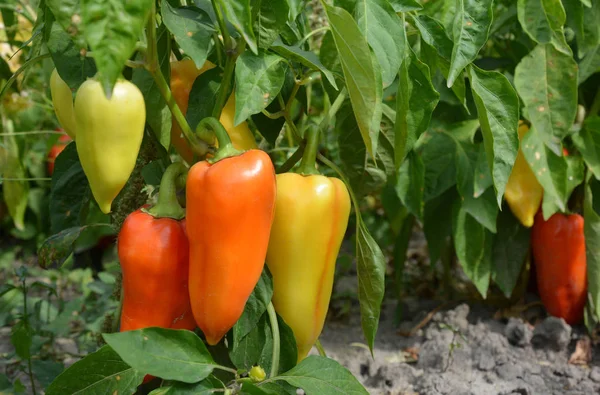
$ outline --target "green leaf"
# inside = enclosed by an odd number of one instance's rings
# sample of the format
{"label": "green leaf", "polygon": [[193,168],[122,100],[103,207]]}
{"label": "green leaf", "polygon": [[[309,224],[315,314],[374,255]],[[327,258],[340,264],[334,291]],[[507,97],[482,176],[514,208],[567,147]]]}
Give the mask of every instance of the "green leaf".
{"label": "green leaf", "polygon": [[423,197],[424,193],[425,173],[425,168],[420,155],[413,152],[411,152],[400,168],[398,174],[395,189],[398,196],[404,205],[408,208],[409,212],[421,220],[423,219],[424,202]]}
{"label": "green leaf", "polygon": [[271,336],[271,330],[266,328],[269,324],[268,323],[267,315],[263,314],[250,330],[247,334],[235,341],[233,347],[230,349],[229,354],[231,360],[237,369],[249,370],[254,365],[257,363],[261,355],[262,350],[266,343],[268,338],[267,335]]}
{"label": "green leaf", "polygon": [[80,0],[46,0],[45,5],[50,9],[46,11],[46,17],[51,13],[62,28],[62,32],[68,33],[67,37],[74,38],[79,48],[84,47],[85,44],[82,39],[81,34],[81,30],[86,26],[81,26],[81,18],[73,18],[77,15],[81,15],[80,4]]}
{"label": "green leaf", "polygon": [[[376,333],[378,328],[380,314],[385,288],[385,274],[386,264],[384,255],[380,248],[369,232],[364,222],[361,219],[357,225],[356,242],[357,273],[358,277],[358,296],[360,305],[362,329],[369,347],[372,353]],[[288,381],[290,384],[295,385],[294,383]]]}
{"label": "green leaf", "polygon": [[288,46],[279,39],[277,39],[270,48],[279,54],[283,57],[296,61],[313,70],[320,71],[333,87],[337,89],[337,85],[334,76],[331,71],[327,69],[313,52],[305,51],[296,46]]}
{"label": "green leaf", "polygon": [[566,13],[560,0],[518,0],[518,19],[524,31],[536,42],[540,44],[552,44],[556,50],[570,56],[571,51],[565,39],[563,27],[566,21]]}
{"label": "green leaf", "polygon": [[81,9],[82,23],[85,27],[84,35],[94,54],[94,59],[99,71],[99,78],[104,88],[106,94],[110,93],[126,62],[134,52],[136,44],[142,32],[152,6],[152,0],[130,0],[125,2],[118,0],[81,0]]}
{"label": "green leaf", "polygon": [[369,45],[372,49],[381,67],[382,80],[384,86],[390,85],[395,79],[405,54],[406,48],[406,40],[403,21],[401,20],[387,0],[357,0],[354,11],[356,22],[362,33],[366,38]]}
{"label": "green leaf", "polygon": [[257,42],[252,27],[252,17],[251,13],[250,0],[219,0],[219,2],[224,11],[227,18],[235,28],[242,36],[248,45],[250,49],[254,54],[258,54]]}
{"label": "green leaf", "polygon": [[454,43],[447,82],[447,86],[451,87],[464,68],[474,61],[479,51],[487,41],[492,22],[493,16],[492,0],[457,0],[457,8],[454,21],[453,30],[453,39]]}
{"label": "green leaf", "polygon": [[489,168],[491,172],[498,205],[500,206],[506,185],[516,158],[519,143],[517,131],[519,116],[519,101],[516,92],[506,77],[498,72],[484,71],[473,65],[470,70],[471,87],[481,125]]}
{"label": "green leaf", "polygon": [[78,227],[82,225],[86,215],[89,201],[91,197],[91,193],[87,179],[84,173],[78,156],[75,141],[68,144],[55,160],[55,164],[50,195],[50,220],[52,233],[57,233],[69,228]]}
{"label": "green leaf", "polygon": [[350,14],[342,8],[325,5],[326,12],[340,60],[346,84],[358,126],[368,153],[373,159],[377,150],[378,136],[382,112],[381,103],[383,92],[383,88],[381,80],[381,72],[372,56],[367,42],[356,23]]}
{"label": "green leaf", "polygon": [[456,201],[453,207],[453,220],[452,222],[454,245],[457,257],[465,273],[474,284],[484,299],[486,297],[489,284],[491,267],[491,251],[493,236],[480,224],[460,206],[460,201]]}
{"label": "green leaf", "polygon": [[177,382],[173,382],[166,386],[160,387],[151,392],[149,395],[211,395],[216,393],[215,389],[219,389],[219,392],[223,392],[226,386],[217,378],[211,375],[207,378],[197,383],[192,384]]}
{"label": "green leaf", "polygon": [[13,124],[11,120],[5,120],[3,116],[2,128],[0,130],[4,135],[3,140],[3,144],[0,144],[0,164],[2,164],[0,171],[0,179],[3,190],[3,196],[10,215],[17,230],[24,230],[25,226],[24,219],[27,206],[29,190],[29,185],[27,181],[22,179],[27,177],[19,155],[19,149],[15,135],[12,134],[13,130]]}
{"label": "green leaf", "polygon": [[581,153],[587,165],[597,179],[600,179],[600,116],[592,116],[585,120],[582,128],[578,132],[571,135],[572,140],[576,147]]}
{"label": "green leaf", "polygon": [[490,170],[488,164],[487,157],[484,144],[480,144],[479,149],[477,161],[475,167],[473,197],[477,198],[483,194],[487,189],[489,187],[493,185],[493,182]]}
{"label": "green leaf", "polygon": [[45,391],[46,395],[62,395],[66,394],[79,395],[89,395],[116,394],[134,393],[138,386],[144,378],[144,374],[133,369],[121,360],[118,354],[108,346],[104,346],[97,351],[88,355],[74,364],[59,375]]}
{"label": "green leaf", "polygon": [[73,251],[74,244],[83,231],[88,228],[94,226],[101,226],[111,228],[111,224],[93,224],[95,225],[78,226],[66,229],[54,235],[47,238],[42,244],[38,251],[38,264],[45,269],[62,267],[61,266]]}
{"label": "green leaf", "polygon": [[[488,230],[493,233],[497,232],[496,222],[499,210],[499,208],[496,202],[495,195],[492,189],[488,189],[483,194],[478,197],[474,197],[474,193],[464,196],[463,209]],[[469,185],[473,185],[473,177],[468,178]]]}
{"label": "green leaf", "polygon": [[418,59],[414,52],[409,47],[408,54],[401,66],[396,100],[395,139],[395,162],[397,169],[401,166],[405,157],[412,149],[416,141],[429,125],[433,111],[437,105],[439,98],[439,94],[433,86],[429,67]]}
{"label": "green leaf", "polygon": [[445,133],[432,132],[427,141],[420,150],[425,168],[425,181],[424,200],[426,202],[440,195],[456,184],[456,170],[455,151],[447,148],[455,142]]}
{"label": "green leaf", "polygon": [[49,360],[32,360],[32,370],[35,377],[41,385],[43,389],[49,386],[60,373],[62,373],[64,369],[64,365],[62,363]]}
{"label": "green leaf", "polygon": [[[563,158],[566,163],[566,187],[564,195],[568,201],[574,189],[582,183],[584,178],[584,163],[581,156],[568,156]],[[544,194],[542,205],[542,209],[544,218],[548,218],[552,215],[561,210],[555,198],[549,194]]]}
{"label": "green leaf", "polygon": [[546,145],[557,155],[561,155],[561,141],[568,133],[577,113],[577,65],[571,56],[559,52],[550,45],[537,45],[528,56],[524,57],[516,67],[514,81],[515,86],[524,103],[529,120],[535,126]]}
{"label": "green leaf", "polygon": [[273,293],[273,283],[272,278],[266,267],[265,267],[258,282],[246,303],[243,314],[233,327],[233,348],[237,347],[238,342],[251,332],[258,324],[259,321],[265,312],[271,300]]}
{"label": "green leaf", "polygon": [[[192,86],[189,96],[186,118],[192,130],[195,130],[199,122],[203,119],[212,115],[214,104],[216,102],[219,90],[221,86],[222,71],[217,68],[214,68],[203,73],[196,78]],[[236,109],[238,107],[236,102]]]}
{"label": "green leaf", "polygon": [[594,5],[591,9],[586,9],[581,1],[566,1],[562,3],[565,8],[567,20],[567,24],[576,34],[578,58],[583,58],[587,53],[595,48],[600,42],[600,27],[596,22],[600,17],[600,3],[596,1]]}
{"label": "green leaf", "polygon": [[14,346],[16,354],[23,360],[29,359],[31,355],[30,351],[32,343],[33,331],[30,325],[28,320],[22,319],[14,325],[11,330],[11,344]]}
{"label": "green leaf", "polygon": [[249,52],[244,52],[238,59],[236,64],[235,75],[236,85],[235,90],[236,106],[235,111],[234,124],[237,125],[246,120],[249,116],[260,112],[264,109],[274,100],[281,90],[285,79],[285,63],[284,59],[277,55],[264,52],[260,52],[257,56]]}
{"label": "green leaf", "polygon": [[530,229],[523,227],[509,210],[505,208],[498,216],[497,221],[497,234],[495,238],[492,253],[492,278],[507,298],[511,296],[513,290],[516,285],[529,251],[530,235]]}
{"label": "green leaf", "polygon": [[53,62],[60,76],[69,86],[74,92],[88,78],[93,77],[97,71],[96,66],[93,59],[81,55],[81,49],[61,27],[55,21],[51,20],[52,14],[48,13],[46,19],[44,30],[45,34],[44,38],[48,49],[52,57]]}
{"label": "green leaf", "polygon": [[[544,195],[546,199],[552,197],[556,206],[562,211],[566,211],[567,164],[562,156],[555,155],[544,143],[537,128],[532,126],[529,131],[524,137],[521,143],[521,149],[525,158],[544,190]],[[551,215],[543,214],[546,219]]]}
{"label": "green leaf", "polygon": [[600,43],[589,51],[585,57],[580,61],[579,66],[579,84],[584,82],[593,74],[600,71]]}
{"label": "green leaf", "polygon": [[119,355],[124,361],[138,371],[168,380],[175,380],[187,383],[193,383],[198,382],[208,377],[216,365],[201,339],[191,331],[159,328],[147,328],[137,330],[102,335],[104,339]]}
{"label": "green leaf", "polygon": [[426,15],[420,14],[415,16],[411,14],[413,20],[421,35],[422,40],[434,48],[435,48],[440,57],[449,62],[451,61],[453,50],[453,43],[446,32],[445,28],[436,20]]}
{"label": "green leaf", "polygon": [[254,31],[257,32],[258,47],[261,49],[268,49],[278,37],[279,33],[283,30],[288,19],[288,15],[290,10],[288,3],[283,0],[260,0],[260,8],[258,11],[258,15],[254,23]]}
{"label": "green leaf", "polygon": [[584,230],[586,249],[587,270],[588,282],[588,294],[595,309],[595,315],[600,317],[600,215],[594,209],[594,199],[600,199],[600,183],[597,179],[591,178],[585,189],[584,210]]}
{"label": "green leaf", "polygon": [[175,8],[171,6],[167,0],[161,0],[161,10],[164,23],[171,33],[181,48],[194,62],[197,68],[202,68],[206,60],[211,42],[211,36],[214,31],[211,20],[209,15],[199,8],[195,7],[189,7]]}
{"label": "green leaf", "polygon": [[421,10],[423,7],[420,3],[415,0],[389,0],[389,2],[392,6],[395,12],[407,12]]}
{"label": "green leaf", "polygon": [[294,368],[276,377],[275,380],[280,381],[284,381],[296,387],[302,388],[307,395],[316,395],[325,394],[332,395],[336,394],[345,395],[369,394],[366,390],[354,376],[344,367],[334,360],[325,357],[315,356],[309,356],[303,360]]}

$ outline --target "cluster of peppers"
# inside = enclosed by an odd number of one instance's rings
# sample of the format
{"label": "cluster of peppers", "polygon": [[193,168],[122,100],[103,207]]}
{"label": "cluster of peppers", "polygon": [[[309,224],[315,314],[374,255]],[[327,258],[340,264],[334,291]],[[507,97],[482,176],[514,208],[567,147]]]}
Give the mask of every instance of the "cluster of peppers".
{"label": "cluster of peppers", "polygon": [[[583,216],[576,213],[569,214],[557,213],[545,221],[540,208],[543,197],[543,190],[520,148],[505,190],[505,198],[512,212],[524,227],[532,227],[531,238],[531,248],[535,267],[537,284],[540,297],[546,309],[551,315],[562,318],[569,324],[576,324],[582,321],[587,295],[587,272]],[[520,122],[518,132],[520,142],[529,130],[528,124]],[[569,154],[563,150],[564,155]]]}
{"label": "cluster of peppers", "polygon": [[[153,326],[191,330],[198,326],[211,346],[217,344],[239,319],[250,295],[258,282],[266,262],[272,274],[274,285],[273,303],[276,311],[293,330],[298,348],[298,360],[305,358],[322,331],[332,291],[335,263],[350,216],[350,196],[342,180],[321,176],[315,166],[318,143],[318,129],[307,130],[305,152],[297,173],[276,174],[272,162],[266,153],[257,149],[255,140],[246,123],[234,127],[235,99],[232,93],[218,121],[211,117],[202,120],[196,130],[206,136],[209,131],[217,137],[218,149],[213,156],[192,165],[190,170],[181,162],[171,163],[162,177],[157,205],[143,207],[127,216],[118,237],[118,252],[123,274],[123,297],[120,330],[124,331]],[[98,82],[88,79],[77,92],[74,109],[54,104],[59,120],[72,137],[77,139],[77,150],[94,196],[103,211],[109,212],[111,203],[126,181],[118,187],[115,173],[130,175],[137,151],[131,148],[140,146],[145,118],[143,98],[135,86],[127,81],[119,81],[110,100],[105,97]],[[185,114],[192,84],[199,74],[215,66],[208,63],[198,70],[191,60],[172,62],[171,88],[177,103]],[[195,156],[175,122],[171,133],[173,145],[186,161],[193,162]],[[111,124],[99,114],[118,111],[120,124]],[[177,190],[184,186],[186,191],[186,208],[182,208],[177,199]],[[52,88],[52,96],[66,95],[67,91]],[[107,172],[100,168],[113,160]]]}

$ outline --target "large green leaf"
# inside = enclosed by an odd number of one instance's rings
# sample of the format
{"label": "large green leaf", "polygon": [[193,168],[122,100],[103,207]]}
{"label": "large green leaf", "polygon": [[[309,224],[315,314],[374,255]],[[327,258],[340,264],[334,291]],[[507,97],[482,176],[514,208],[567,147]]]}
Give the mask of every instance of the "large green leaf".
{"label": "large green leaf", "polygon": [[530,229],[522,226],[507,207],[499,214],[497,221],[497,234],[494,240],[492,256],[492,278],[502,291],[506,297],[510,297],[513,290],[516,285],[529,251],[530,237]]}
{"label": "large green leaf", "polygon": [[419,14],[415,16],[413,14],[413,20],[415,25],[418,29],[420,31],[422,40],[431,46],[435,48],[439,55],[444,59],[449,62],[451,61],[453,50],[453,43],[446,32],[444,26],[434,19],[426,15]]}
{"label": "large green leaf", "polygon": [[242,54],[238,59],[236,64],[235,75],[236,85],[235,90],[236,106],[235,111],[234,124],[238,125],[252,115],[262,111],[274,100],[279,93],[283,85],[285,78],[285,69],[286,65],[284,59],[277,55],[272,53],[260,52],[257,56],[247,51]]}
{"label": "large green leaf", "polygon": [[571,56],[571,51],[565,39],[563,27],[566,21],[566,13],[560,0],[518,0],[518,19],[524,31],[535,41],[540,44],[552,44],[557,50],[567,55]]}
{"label": "large green leaf", "polygon": [[320,395],[324,394],[331,395],[358,395],[369,394],[366,390],[354,376],[344,367],[334,360],[325,357],[315,356],[309,356],[300,362],[297,366],[275,378],[278,381],[285,381],[293,386],[301,388],[308,395]]}
{"label": "large green leaf", "polygon": [[570,55],[566,55],[558,51],[550,44],[536,46],[532,52],[521,60],[515,71],[514,84],[525,106],[527,117],[537,129],[546,145],[557,155],[561,155],[561,141],[567,135],[576,115],[577,109],[577,85],[578,75],[577,64]]}
{"label": "large green leaf", "polygon": [[600,43],[592,48],[580,62],[579,65],[579,82],[580,84],[584,82],[593,74],[600,71]]}
{"label": "large green leaf", "polygon": [[167,0],[162,0],[161,7],[163,21],[181,48],[194,62],[197,68],[202,68],[206,60],[211,41],[211,36],[214,30],[211,25],[212,23],[209,15],[202,10],[196,7],[173,8]]}
{"label": "large green leaf", "polygon": [[450,66],[447,83],[448,87],[451,87],[464,68],[474,61],[479,51],[487,41],[492,22],[493,15],[492,0],[457,0],[457,7],[453,27],[453,37],[454,45],[452,51]]}
{"label": "large green leaf", "polygon": [[518,149],[518,140],[517,129],[519,117],[519,103],[517,95],[512,86],[505,76],[497,72],[484,71],[472,65],[470,73],[471,88],[476,105],[483,134],[487,160],[492,176],[498,204],[500,207],[506,184],[514,163]]}
{"label": "large green leaf", "polygon": [[594,116],[586,119],[581,130],[571,136],[573,142],[582,155],[587,165],[597,179],[600,179],[600,116]]}
{"label": "large green leaf", "polygon": [[[566,163],[566,178],[565,176],[566,184],[564,193],[567,203],[574,189],[582,183],[584,178],[584,163],[581,156],[565,156],[563,158]],[[561,209],[556,199],[551,194],[544,194],[542,204],[542,211],[545,218],[548,218],[555,213],[561,210]]]}
{"label": "large green leaf", "polygon": [[260,6],[257,17],[254,23],[254,31],[257,33],[258,47],[265,50],[269,48],[273,42],[277,39],[279,34],[285,26],[288,19],[288,14],[290,10],[287,2],[283,0],[260,0]]}
{"label": "large green leaf", "polygon": [[256,327],[261,317],[265,312],[273,294],[273,286],[272,279],[267,268],[265,268],[255,288],[247,301],[242,315],[233,327],[233,338],[234,342],[233,346],[237,348],[237,343]]}
{"label": "large green leaf", "polygon": [[390,85],[395,79],[406,50],[406,41],[403,22],[394,10],[387,0],[357,0],[355,7],[355,15],[356,21],[359,27],[373,51],[381,67],[382,80],[384,86]]}
{"label": "large green leaf", "polygon": [[[50,12],[46,12],[46,18],[48,14],[53,14],[56,20],[62,28],[63,32],[67,33],[70,38],[77,42],[78,47],[84,47],[85,44],[82,39],[81,34],[82,27],[86,27],[81,25],[81,18],[74,18],[75,15],[81,15],[80,4],[80,0],[47,0],[45,3]],[[5,23],[9,22],[5,18]]]}
{"label": "large green leaf", "polygon": [[577,41],[577,51],[579,58],[583,58],[587,53],[595,48],[600,42],[600,26],[597,22],[600,18],[600,1],[595,0],[593,7],[586,7],[581,1],[566,1],[562,3],[565,8],[567,19],[567,24],[575,33]]}
{"label": "large green leaf", "polygon": [[410,47],[409,53],[403,62],[400,71],[396,100],[395,139],[395,162],[397,169],[401,166],[405,157],[412,149],[419,136],[427,129],[433,112],[439,100],[439,94],[432,85],[430,70],[428,66],[419,60]]}
{"label": "large green leaf", "polygon": [[207,377],[217,365],[216,365],[202,340],[193,331],[168,329],[153,327],[149,328],[102,335],[104,339],[119,355],[129,365],[141,372],[165,379],[191,383],[199,382]]}
{"label": "large green leaf", "polygon": [[219,0],[220,5],[224,10],[227,18],[235,28],[242,36],[248,45],[251,51],[256,54],[258,53],[258,48],[256,38],[252,26],[252,17],[250,4],[250,0]]}
{"label": "large green leaf", "polygon": [[107,94],[111,91],[125,64],[134,51],[137,42],[142,32],[152,6],[152,0],[130,0],[125,2],[118,0],[81,0],[81,9],[82,23],[85,27],[84,35],[94,54],[94,59],[99,71],[99,78]]}
{"label": "large green leaf", "polygon": [[378,136],[382,112],[381,103],[383,92],[381,77],[381,71],[372,57],[369,47],[357,24],[349,13],[342,8],[325,5],[325,8],[335,43],[339,56],[346,84],[358,126],[370,156],[374,157],[377,150]]}
{"label": "large green leaf", "polygon": [[80,395],[125,394],[135,392],[137,388],[144,378],[144,374],[132,368],[120,359],[118,354],[107,345],[97,351],[88,355],[84,358],[77,362],[60,374],[44,392],[48,395],[62,395],[67,394]]}
{"label": "large green leaf", "polygon": [[591,178],[588,185],[586,185],[586,189],[584,201],[584,233],[585,237],[587,266],[588,288],[588,293],[595,310],[596,317],[600,316],[600,214],[593,208],[598,205],[594,203],[594,198],[597,203],[600,198],[600,183],[597,179]]}
{"label": "large green leaf", "polygon": [[411,152],[398,171],[397,181],[395,187],[396,193],[402,202],[412,214],[420,220],[423,220],[424,201],[423,197],[424,193],[425,173],[425,168],[421,156],[415,152]]}

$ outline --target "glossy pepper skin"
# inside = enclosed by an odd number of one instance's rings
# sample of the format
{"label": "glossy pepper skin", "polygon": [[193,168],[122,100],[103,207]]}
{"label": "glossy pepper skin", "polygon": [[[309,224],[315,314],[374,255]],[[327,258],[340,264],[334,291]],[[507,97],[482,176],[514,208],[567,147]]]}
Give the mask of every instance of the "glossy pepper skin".
{"label": "glossy pepper skin", "polygon": [[277,174],[277,192],[276,209],[266,261],[273,278],[274,286],[273,303],[276,311],[293,330],[298,348],[298,361],[305,358],[321,333],[327,313],[332,290],[336,260],[348,223],[351,205],[347,188],[341,180],[320,175],[305,176],[293,173]]}
{"label": "glossy pepper skin", "polygon": [[[189,96],[194,82],[197,77],[206,71],[212,69],[216,66],[207,60],[201,69],[196,68],[195,63],[190,59],[185,59],[180,61],[171,62],[171,74],[170,87],[176,102],[184,115],[186,114],[189,102]],[[233,126],[233,121],[235,113],[235,96],[232,92],[223,109],[220,117],[220,121],[228,133],[233,145],[236,149],[243,150],[255,149],[257,146],[255,139],[246,122],[242,122],[239,126]],[[173,117],[171,132],[171,142],[177,151],[186,162],[192,164],[194,159],[194,154],[189,145],[177,121]]]}
{"label": "glossy pepper skin", "polygon": [[587,281],[586,258],[584,230],[584,218],[578,214],[567,215],[559,213],[555,214],[545,222],[541,211],[536,215],[531,236],[531,242],[536,271],[538,290],[543,303],[549,314],[562,318],[569,324],[576,324],[582,321],[587,295]]}
{"label": "glossy pepper skin", "polygon": [[57,142],[51,148],[48,154],[47,161],[47,169],[50,176],[53,174],[55,163],[57,157],[66,147],[72,140],[70,136],[64,134],[59,137]]}
{"label": "glossy pepper skin", "polygon": [[54,69],[51,75],[50,82],[50,88],[53,106],[56,115],[59,122],[62,127],[71,138],[75,140],[76,134],[76,123],[75,119],[72,92],[66,82],[61,78],[56,69]]}
{"label": "glossy pepper skin", "polygon": [[258,281],[262,272],[273,218],[276,193],[275,174],[271,160],[267,154],[258,150],[251,150],[239,155],[225,158],[212,165],[206,161],[196,163],[189,171],[186,186],[186,201],[187,229],[190,245],[190,260],[189,287],[192,309],[196,322],[206,337],[208,344],[216,345],[240,317],[248,298]]}
{"label": "glossy pepper skin", "polygon": [[134,330],[153,326],[157,327],[193,330],[196,326],[191,311],[188,287],[189,255],[187,238],[185,232],[185,220],[181,221],[170,218],[156,218],[140,209],[127,216],[118,237],[118,254],[123,274],[123,304],[120,327],[121,331]]}
{"label": "glossy pepper skin", "polygon": [[[543,196],[543,189],[526,160],[520,147],[513,168],[506,186],[504,197],[513,213],[523,226],[530,227],[534,224],[534,218],[541,204]],[[518,130],[519,138],[520,142],[529,130],[529,127],[521,121]]]}
{"label": "glossy pepper skin", "polygon": [[75,103],[75,114],[78,133],[77,140],[77,150],[84,171],[89,182],[94,197],[103,213],[110,213],[112,202],[124,186],[133,171],[142,141],[146,116],[143,96],[139,89],[131,82],[124,80],[119,80],[114,87],[110,101],[106,97],[99,81],[89,79],[80,86],[77,93]]}

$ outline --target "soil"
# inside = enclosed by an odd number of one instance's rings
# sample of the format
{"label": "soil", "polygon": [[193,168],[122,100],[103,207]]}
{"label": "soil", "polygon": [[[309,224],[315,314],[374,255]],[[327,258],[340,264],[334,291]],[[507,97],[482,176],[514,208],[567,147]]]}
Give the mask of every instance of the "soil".
{"label": "soil", "polygon": [[[347,322],[328,322],[320,338],[328,355],[347,367],[365,386],[370,394],[418,395],[579,395],[600,394],[600,358],[595,358],[585,365],[568,364],[578,341],[587,341],[584,327],[572,328],[561,319],[550,317],[541,320],[534,327],[519,318],[494,319],[495,311],[488,308],[464,304],[429,315],[427,324],[410,336],[401,336],[393,322],[394,303],[386,303],[383,308],[374,350],[374,359],[365,344],[360,325],[360,313],[352,310]],[[408,306],[407,316],[415,319],[401,323],[399,330],[413,328],[436,307],[430,302],[420,301]],[[600,355],[597,348],[591,346],[592,355]]]}

